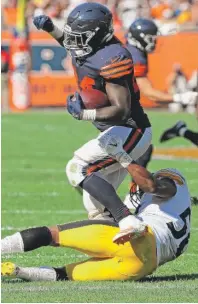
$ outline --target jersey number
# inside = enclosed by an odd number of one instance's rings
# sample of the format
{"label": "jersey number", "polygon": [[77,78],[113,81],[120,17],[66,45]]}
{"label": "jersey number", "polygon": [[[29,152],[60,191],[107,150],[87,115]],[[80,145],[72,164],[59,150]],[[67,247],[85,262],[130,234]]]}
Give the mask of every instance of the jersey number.
{"label": "jersey number", "polygon": [[[185,236],[187,229],[187,227],[186,220],[189,215],[189,220],[190,222],[190,218],[191,212],[189,206],[184,212],[180,214],[181,219],[183,220],[184,224],[183,228],[180,230],[176,230],[172,222],[168,223],[167,224],[167,225],[175,239],[179,239]],[[184,248],[188,243],[190,235],[190,233],[188,233],[186,237],[181,242],[178,248],[176,253],[176,257],[180,256],[182,253]]]}
{"label": "jersey number", "polygon": [[89,77],[85,76],[80,83],[80,87],[83,91],[84,90],[92,89],[95,84],[95,80]]}

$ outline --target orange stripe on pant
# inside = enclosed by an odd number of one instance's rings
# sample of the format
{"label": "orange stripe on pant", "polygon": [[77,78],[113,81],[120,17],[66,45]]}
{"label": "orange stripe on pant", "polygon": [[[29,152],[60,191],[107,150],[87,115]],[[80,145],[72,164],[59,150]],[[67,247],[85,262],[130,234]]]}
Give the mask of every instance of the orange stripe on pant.
{"label": "orange stripe on pant", "polygon": [[[93,172],[98,171],[103,168],[105,167],[113,164],[116,163],[116,160],[112,158],[105,159],[107,160],[102,159],[101,162],[96,163],[98,164],[93,164],[87,167],[86,174],[88,175],[92,173]],[[133,135],[132,136],[129,142],[125,145],[124,144],[124,149],[126,152],[131,148],[138,137],[142,132],[141,129],[137,129]]]}
{"label": "orange stripe on pant", "polygon": [[131,148],[138,137],[142,132],[141,129],[137,129],[133,135],[130,140],[127,144],[128,145],[124,145],[124,149],[127,153],[130,148]]}

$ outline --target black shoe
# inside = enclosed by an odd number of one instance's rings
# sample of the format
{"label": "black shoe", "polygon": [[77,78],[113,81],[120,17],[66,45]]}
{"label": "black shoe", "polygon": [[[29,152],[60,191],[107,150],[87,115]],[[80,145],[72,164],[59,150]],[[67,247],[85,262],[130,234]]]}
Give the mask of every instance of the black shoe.
{"label": "black shoe", "polygon": [[185,122],[181,121],[178,121],[172,128],[168,129],[162,134],[160,138],[160,142],[164,142],[175,137],[179,136],[179,130],[184,127],[186,127],[186,126]]}

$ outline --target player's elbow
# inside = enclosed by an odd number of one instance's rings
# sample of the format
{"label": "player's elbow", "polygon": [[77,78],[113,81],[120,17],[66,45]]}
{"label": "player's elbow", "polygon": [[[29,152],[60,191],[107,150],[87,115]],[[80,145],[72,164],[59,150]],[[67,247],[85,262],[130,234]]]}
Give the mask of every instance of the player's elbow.
{"label": "player's elbow", "polygon": [[119,107],[119,114],[122,121],[127,121],[128,117],[129,119],[130,109],[127,108],[129,107]]}

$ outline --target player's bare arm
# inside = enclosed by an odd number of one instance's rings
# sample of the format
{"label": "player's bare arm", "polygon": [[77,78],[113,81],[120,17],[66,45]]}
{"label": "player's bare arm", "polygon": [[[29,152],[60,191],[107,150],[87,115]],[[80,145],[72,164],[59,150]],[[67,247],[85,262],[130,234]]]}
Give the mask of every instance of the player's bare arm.
{"label": "player's bare arm", "polygon": [[123,80],[123,85],[112,83],[107,82],[106,85],[106,90],[108,98],[109,101],[111,105],[107,107],[101,108],[96,110],[96,120],[99,121],[106,121],[110,122],[125,121],[128,117],[128,115],[130,111],[130,102],[131,98],[129,89],[126,82],[124,81]]}
{"label": "player's bare arm", "polygon": [[144,192],[149,193],[151,193],[162,198],[167,198],[165,199],[172,197],[176,194],[176,187],[175,183],[170,177],[166,177],[160,176],[160,174],[156,176],[154,176],[146,169],[136,164],[130,164],[127,169],[130,174],[134,180]]}
{"label": "player's bare arm", "polygon": [[150,81],[147,77],[139,77],[135,80],[137,80],[138,85],[141,92],[142,93],[147,97],[152,100],[157,101],[172,102],[173,98],[173,97],[171,94],[160,91],[154,88],[153,87]]}

